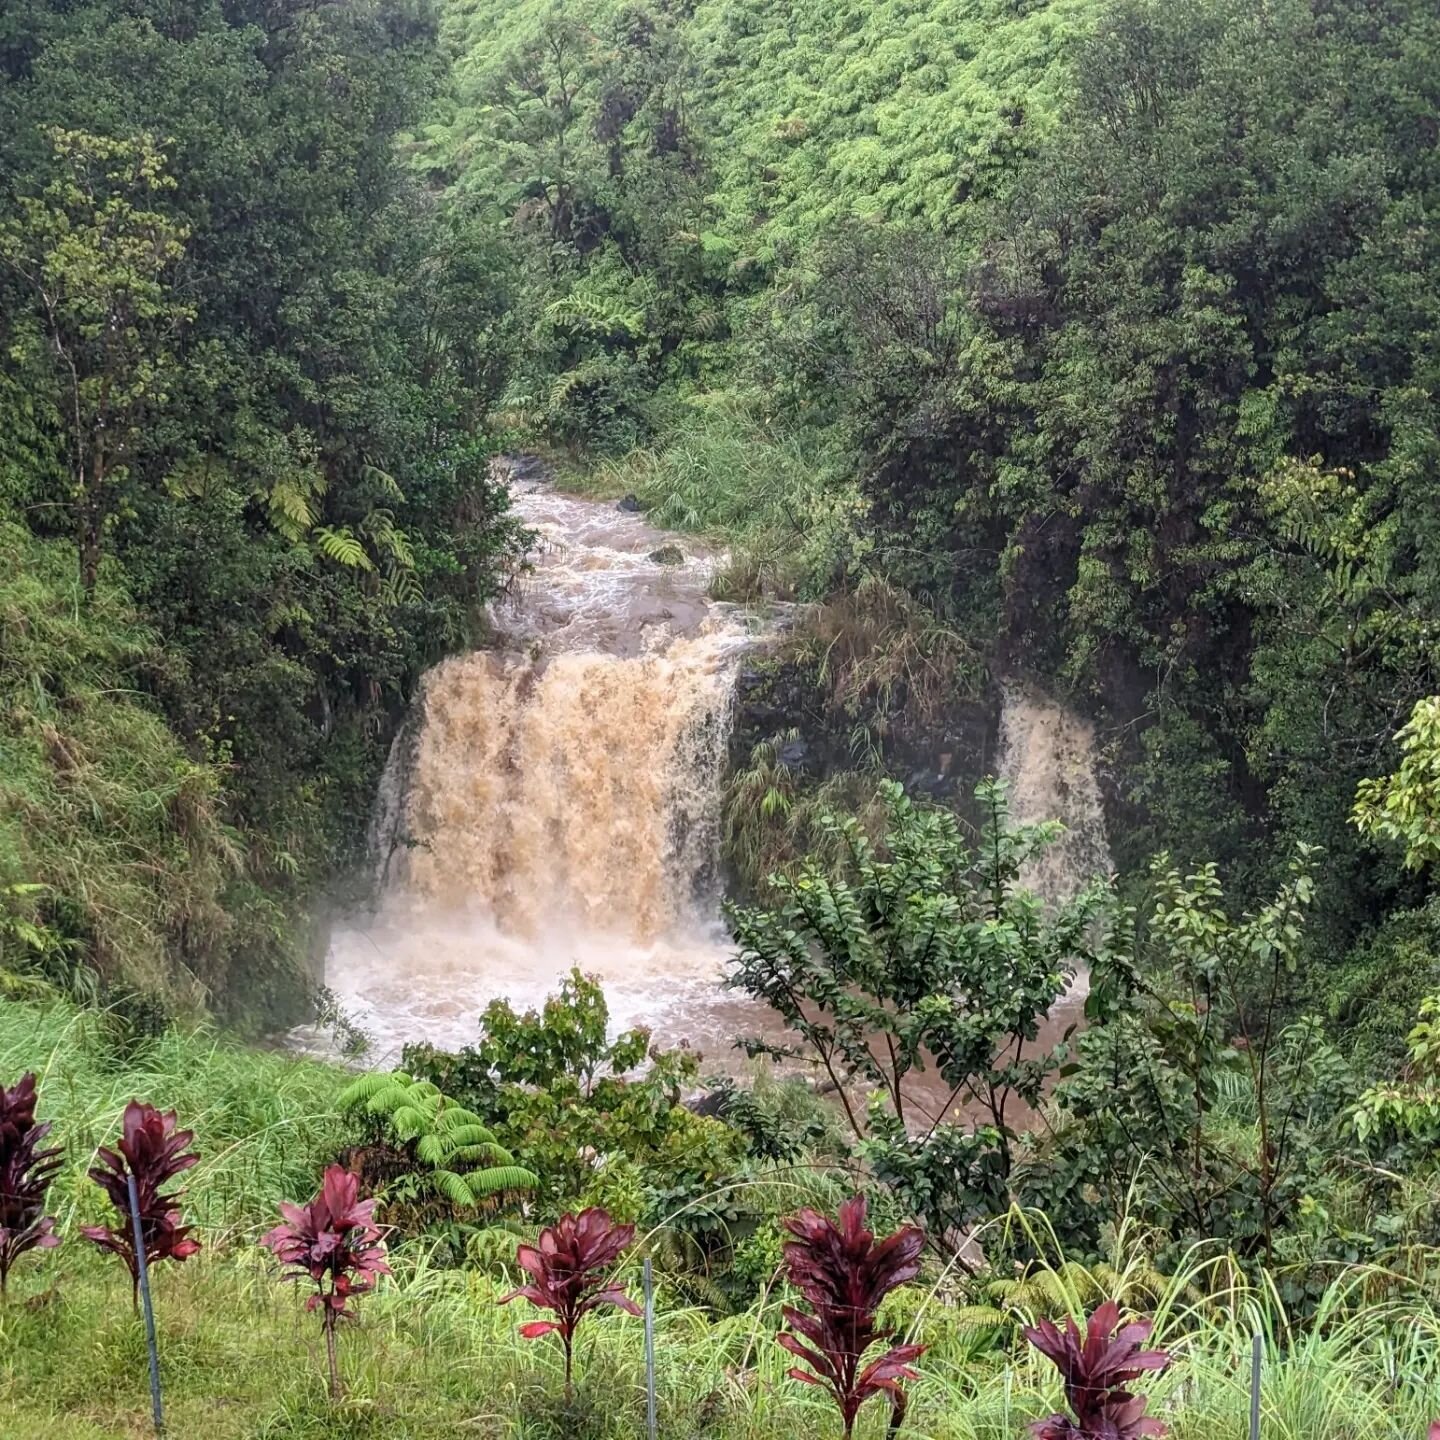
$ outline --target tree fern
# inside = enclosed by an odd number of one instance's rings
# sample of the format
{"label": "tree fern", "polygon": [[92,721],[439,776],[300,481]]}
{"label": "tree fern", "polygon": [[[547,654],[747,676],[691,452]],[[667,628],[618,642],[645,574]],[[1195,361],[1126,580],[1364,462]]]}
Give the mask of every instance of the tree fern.
{"label": "tree fern", "polygon": [[381,1135],[408,1155],[412,1164],[406,1183],[463,1211],[503,1194],[527,1192],[537,1186],[537,1177],[515,1161],[475,1113],[450,1100],[431,1082],[417,1080],[403,1071],[365,1075],[348,1085],[337,1100],[342,1109],[362,1112],[380,1125]]}

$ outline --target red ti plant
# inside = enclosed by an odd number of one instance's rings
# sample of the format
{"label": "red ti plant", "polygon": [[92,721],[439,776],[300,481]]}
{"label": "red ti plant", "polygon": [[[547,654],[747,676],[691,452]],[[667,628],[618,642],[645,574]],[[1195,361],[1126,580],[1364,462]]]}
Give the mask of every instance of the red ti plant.
{"label": "red ti plant", "polygon": [[846,1440],[851,1436],[859,1408],[873,1396],[888,1395],[892,1407],[891,1434],[903,1423],[907,1399],[899,1382],[919,1378],[911,1364],[926,1347],[912,1344],[892,1346],[866,1364],[865,1353],[893,1337],[877,1328],[877,1310],[887,1294],[915,1277],[924,1240],[923,1230],[906,1225],[881,1241],[865,1226],[867,1202],[861,1194],[841,1204],[838,1224],[808,1208],[782,1223],[793,1238],[782,1249],[789,1281],[809,1305],[812,1315],[787,1305],[782,1312],[791,1330],[778,1335],[780,1345],[809,1364],[811,1371],[792,1367],[788,1375],[805,1383],[829,1386],[841,1412]]}
{"label": "red ti plant", "polygon": [[310,1280],[315,1288],[305,1304],[308,1312],[320,1308],[327,1352],[331,1398],[339,1398],[339,1383],[335,1337],[337,1324],[346,1313],[349,1299],[373,1289],[379,1275],[390,1273],[379,1228],[372,1222],[376,1199],[358,1200],[358,1178],[337,1164],[326,1169],[319,1193],[305,1206],[281,1203],[284,1222],[269,1232],[261,1241],[288,1267],[283,1279]]}
{"label": "red ti plant", "polygon": [[613,1265],[633,1239],[634,1225],[616,1223],[604,1209],[588,1208],[579,1215],[563,1214],[554,1226],[542,1230],[537,1247],[522,1245],[517,1249],[517,1262],[530,1278],[530,1282],[501,1298],[501,1305],[520,1297],[555,1314],[555,1320],[529,1322],[518,1327],[520,1335],[528,1339],[558,1333],[563,1346],[567,1400],[572,1393],[574,1335],[583,1317],[602,1306],[615,1306],[635,1316],[643,1313],[622,1287],[608,1278]]}
{"label": "red ti plant", "polygon": [[1147,1372],[1160,1373],[1171,1361],[1165,1352],[1140,1349],[1154,1327],[1145,1319],[1121,1326],[1119,1304],[1110,1300],[1099,1307],[1089,1319],[1083,1336],[1073,1318],[1067,1318],[1063,1331],[1046,1318],[1024,1332],[1027,1339],[1059,1368],[1074,1419],[1058,1414],[1030,1425],[1036,1440],[1137,1440],[1141,1437],[1166,1435],[1166,1426],[1145,1414],[1148,1398],[1130,1394],[1127,1385]]}
{"label": "red ti plant", "polygon": [[9,1271],[19,1256],[34,1248],[52,1248],[58,1244],[53,1218],[42,1214],[46,1192],[61,1163],[60,1147],[40,1148],[53,1127],[35,1122],[37,1098],[35,1074],[28,1073],[10,1090],[0,1086],[0,1301],[7,1295]]}
{"label": "red ti plant", "polygon": [[198,1163],[199,1155],[186,1149],[193,1139],[193,1131],[179,1130],[175,1111],[161,1113],[152,1105],[133,1100],[125,1107],[121,1137],[115,1149],[101,1147],[96,1153],[101,1163],[87,1173],[106,1192],[119,1214],[115,1225],[84,1227],[81,1233],[103,1248],[119,1254],[126,1264],[132,1280],[132,1301],[138,1302],[139,1264],[136,1252],[127,1177],[134,1175],[147,1267],[166,1259],[183,1261],[198,1252],[201,1244],[189,1236],[191,1227],[182,1224],[178,1203],[184,1191],[161,1192],[173,1178]]}

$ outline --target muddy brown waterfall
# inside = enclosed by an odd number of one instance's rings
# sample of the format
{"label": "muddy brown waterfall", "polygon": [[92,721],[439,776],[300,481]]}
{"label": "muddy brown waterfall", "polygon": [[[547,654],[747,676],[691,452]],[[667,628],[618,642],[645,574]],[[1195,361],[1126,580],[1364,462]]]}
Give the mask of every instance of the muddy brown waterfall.
{"label": "muddy brown waterfall", "polygon": [[533,573],[492,616],[500,645],[445,661],[425,678],[416,715],[395,748],[376,812],[381,891],[377,913],[334,934],[326,980],[343,1008],[389,1052],[409,1038],[456,1046],[474,1038],[479,1010],[495,996],[537,1005],[574,964],[602,979],[617,1024],[650,1023],[660,1037],[723,1049],[734,1032],[719,985],[727,952],[718,923],[716,864],[722,762],[736,665],[752,634],[744,614],[705,598],[717,558],[701,547],[666,535],[613,505],[562,495],[543,482],[517,482],[514,507],[540,537]]}

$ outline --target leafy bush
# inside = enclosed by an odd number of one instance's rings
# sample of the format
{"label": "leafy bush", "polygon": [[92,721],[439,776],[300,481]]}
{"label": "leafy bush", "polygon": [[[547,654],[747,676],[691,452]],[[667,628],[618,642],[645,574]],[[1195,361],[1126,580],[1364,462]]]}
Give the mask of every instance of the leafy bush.
{"label": "leafy bush", "polygon": [[[1004,784],[984,781],[976,792],[986,819],[977,845],[967,845],[954,812],[913,802],[897,783],[879,787],[889,813],[886,833],[875,841],[854,817],[828,817],[842,861],[833,872],[810,857],[793,873],[772,876],[770,908],[726,906],[737,947],[730,984],[780,1017],[795,1038],[778,1043],[759,1036],[740,1040],[749,1053],[804,1059],[830,1083],[873,1170],[927,1226],[935,1244],[1004,1208],[1016,1148],[1009,1118],[1017,1104],[1037,1107],[1061,1053],[1022,1054],[1078,969],[1094,969],[1109,946],[1113,925],[1112,893],[1103,878],[1049,914],[1039,897],[1019,883],[1023,865],[1059,835],[1057,824],[1012,826]],[[913,1078],[932,1064],[951,1094],[924,1117],[937,1123],[913,1135]],[[986,1123],[958,1125],[944,1119],[962,1099],[972,1099]],[[878,1094],[866,1117],[851,1091],[858,1079]]]}
{"label": "leafy bush", "polygon": [[288,1269],[282,1278],[299,1281],[309,1278],[315,1289],[306,1302],[307,1312],[320,1308],[327,1351],[331,1397],[338,1398],[339,1384],[335,1333],[339,1320],[347,1314],[349,1299],[372,1290],[379,1275],[389,1273],[379,1229],[372,1222],[375,1200],[358,1201],[358,1179],[340,1166],[327,1167],[319,1193],[304,1206],[281,1203],[285,1222],[268,1232],[262,1241]]}
{"label": "leafy bush", "polygon": [[114,1150],[103,1147],[96,1152],[101,1164],[88,1171],[92,1179],[105,1191],[120,1216],[114,1225],[86,1227],[80,1232],[99,1246],[122,1256],[132,1279],[132,1302],[138,1303],[139,1270],[127,1177],[135,1177],[142,1240],[147,1267],[167,1258],[182,1262],[200,1250],[200,1243],[190,1237],[190,1227],[183,1225],[177,1204],[184,1192],[163,1193],[163,1187],[173,1178],[198,1163],[199,1155],[186,1151],[194,1132],[178,1130],[176,1112],[161,1113],[150,1104],[132,1100],[124,1111],[121,1139]]}
{"label": "leafy bush", "polygon": [[[540,1010],[518,1013],[505,1001],[494,1001],[482,1015],[479,1041],[451,1055],[423,1045],[406,1047],[405,1066],[472,1110],[539,1180],[537,1197],[542,1219],[614,1200],[594,1192],[608,1160],[636,1167],[650,1188],[680,1202],[711,1189],[718,1178],[731,1174],[743,1156],[743,1144],[727,1126],[690,1112],[681,1102],[682,1087],[696,1078],[699,1058],[691,1051],[651,1051],[649,1032],[641,1028],[608,1038],[609,1011],[599,984],[575,970]],[[648,1058],[651,1063],[641,1075],[627,1076]],[[622,1218],[638,1219],[638,1209]]]}
{"label": "leafy bush", "polygon": [[813,1372],[794,1367],[787,1373],[804,1383],[829,1387],[841,1412],[846,1440],[851,1436],[858,1411],[869,1398],[887,1394],[892,1404],[892,1431],[902,1424],[906,1403],[899,1381],[919,1378],[910,1363],[926,1349],[917,1343],[893,1346],[861,1368],[868,1350],[892,1337],[877,1328],[877,1310],[888,1293],[916,1277],[925,1236],[918,1227],[904,1226],[880,1242],[865,1224],[867,1204],[864,1195],[857,1195],[840,1206],[838,1224],[810,1209],[803,1210],[783,1223],[793,1238],[783,1250],[788,1279],[810,1306],[812,1315],[787,1305],[782,1312],[793,1331],[780,1334],[779,1344],[808,1363]]}
{"label": "leafy bush", "polygon": [[501,1298],[502,1305],[520,1297],[555,1314],[556,1320],[528,1322],[519,1327],[519,1333],[527,1339],[558,1333],[563,1347],[566,1397],[573,1391],[573,1339],[583,1317],[602,1306],[614,1306],[637,1316],[642,1312],[621,1286],[609,1278],[610,1269],[634,1237],[634,1225],[617,1225],[604,1210],[591,1207],[578,1216],[566,1214],[553,1226],[542,1230],[537,1247],[522,1244],[517,1251],[517,1262],[532,1281]]}
{"label": "leafy bush", "polygon": [[61,1147],[40,1148],[53,1126],[35,1123],[37,1098],[35,1074],[27,1073],[9,1090],[0,1085],[0,1300],[7,1294],[10,1269],[21,1255],[35,1248],[52,1248],[60,1242],[54,1231],[54,1218],[42,1214],[49,1184],[61,1166]]}
{"label": "leafy bush", "polygon": [[1083,1336],[1073,1318],[1067,1318],[1063,1330],[1046,1318],[1024,1331],[1027,1340],[1054,1363],[1063,1377],[1066,1398],[1075,1418],[1056,1414],[1031,1426],[1037,1440],[1137,1440],[1144,1436],[1164,1436],[1167,1427],[1146,1415],[1147,1397],[1131,1395],[1126,1386],[1147,1372],[1158,1373],[1170,1364],[1167,1353],[1140,1349],[1152,1330],[1151,1322],[1140,1320],[1121,1326],[1118,1303],[1108,1300],[1090,1316]]}

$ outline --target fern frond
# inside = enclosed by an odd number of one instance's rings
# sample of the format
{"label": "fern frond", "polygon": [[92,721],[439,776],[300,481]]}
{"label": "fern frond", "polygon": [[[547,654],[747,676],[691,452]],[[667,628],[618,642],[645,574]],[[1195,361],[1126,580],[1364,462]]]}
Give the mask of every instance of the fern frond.
{"label": "fern frond", "polygon": [[390,1089],[396,1088],[398,1094],[404,1094],[404,1088],[410,1085],[411,1077],[404,1072],[375,1071],[362,1075],[342,1090],[336,1098],[336,1104],[341,1109],[349,1109],[365,1104]]}
{"label": "fern frond", "polygon": [[424,598],[424,588],[414,569],[392,563],[387,561],[386,574],[382,583],[382,593],[387,604],[395,606],[420,604]]}
{"label": "fern frond", "polygon": [[313,537],[320,551],[328,558],[346,567],[374,571],[374,564],[364,546],[348,526],[321,526],[314,529]]}
{"label": "fern frond", "polygon": [[645,332],[643,312],[624,308],[619,302],[598,296],[573,293],[553,302],[545,308],[546,318],[557,327],[587,331],[594,334],[638,338]]}
{"label": "fern frond", "polygon": [[472,1143],[454,1148],[449,1155],[449,1160],[471,1164],[484,1164],[488,1166],[508,1166],[516,1163],[513,1155],[504,1147],[494,1142],[487,1143]]}
{"label": "fern frond", "polygon": [[409,1141],[426,1133],[430,1127],[430,1118],[423,1110],[407,1103],[393,1111],[390,1116],[390,1124],[397,1138],[403,1141]]}
{"label": "fern frond", "polygon": [[382,492],[398,503],[404,502],[405,496],[394,476],[367,462],[361,465],[361,478],[376,486]]}
{"label": "fern frond", "polygon": [[465,1180],[475,1201],[504,1192],[524,1191],[533,1190],[538,1184],[538,1177],[526,1168],[516,1165],[494,1167],[469,1174]]}
{"label": "fern frond", "polygon": [[459,1106],[448,1106],[438,1111],[435,1122],[436,1132],[442,1135],[453,1145],[460,1145],[492,1142],[495,1138],[493,1133],[476,1114]]}
{"label": "fern frond", "polygon": [[416,1157],[426,1163],[438,1167],[451,1158],[451,1148],[441,1136],[432,1133],[420,1136],[416,1145]]}
{"label": "fern frond", "polygon": [[275,482],[266,495],[266,503],[271,525],[289,540],[298,541],[315,523],[317,516],[313,500],[314,490],[290,479]]}
{"label": "fern frond", "polygon": [[430,1181],[435,1191],[457,1208],[466,1208],[473,1206],[476,1202],[467,1179],[450,1170],[438,1169],[431,1174]]}

